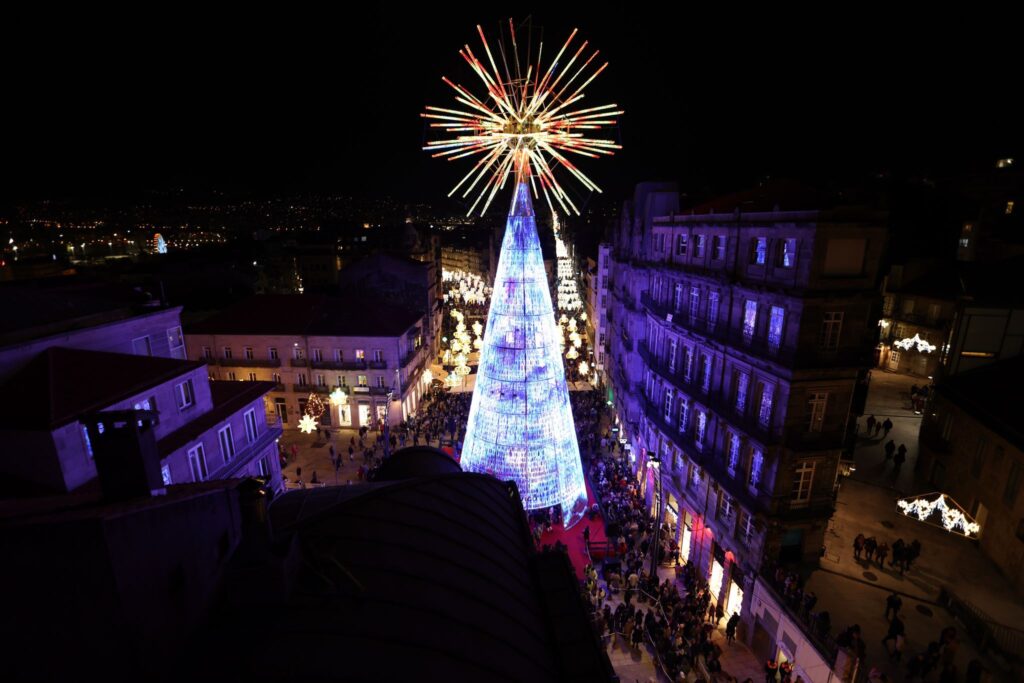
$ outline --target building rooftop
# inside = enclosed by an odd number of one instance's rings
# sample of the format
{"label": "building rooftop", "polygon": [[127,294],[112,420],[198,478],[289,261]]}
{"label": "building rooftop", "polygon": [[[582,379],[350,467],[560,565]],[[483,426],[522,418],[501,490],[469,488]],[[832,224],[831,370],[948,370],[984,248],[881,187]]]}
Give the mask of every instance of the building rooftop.
{"label": "building rooftop", "polygon": [[1019,404],[1006,396],[1007,388],[1019,386],[1024,380],[1024,356],[1018,356],[948,377],[938,387],[939,392],[982,423],[1020,448],[1024,450],[1024,430],[1021,426]]}
{"label": "building rooftop", "polygon": [[378,301],[369,301],[362,297],[330,297],[322,295],[257,295],[244,300],[236,305],[186,328],[188,334],[335,336],[395,337],[403,334],[420,321],[422,314]]}
{"label": "building rooftop", "polygon": [[[294,554],[284,581],[250,581],[252,586],[283,586],[281,592],[261,590],[247,603],[238,600],[213,615],[211,629],[197,638],[204,679],[215,680],[229,671],[248,680],[380,680],[609,681],[612,670],[588,621],[573,574],[563,554],[536,553],[515,486],[485,475],[456,472],[382,483],[289,492],[272,503],[269,513],[275,546],[290,540]],[[264,657],[266,644],[293,655]]]}
{"label": "building rooftop", "polygon": [[203,365],[202,362],[55,347],[51,347],[37,356],[0,386],[0,426],[23,430],[51,430],[78,419],[82,414],[103,409]]}
{"label": "building rooftop", "polygon": [[57,278],[13,282],[0,284],[0,312],[0,347],[72,330],[90,327],[136,315],[143,309],[157,307],[149,294],[123,285],[89,282],[81,278],[61,277]]}

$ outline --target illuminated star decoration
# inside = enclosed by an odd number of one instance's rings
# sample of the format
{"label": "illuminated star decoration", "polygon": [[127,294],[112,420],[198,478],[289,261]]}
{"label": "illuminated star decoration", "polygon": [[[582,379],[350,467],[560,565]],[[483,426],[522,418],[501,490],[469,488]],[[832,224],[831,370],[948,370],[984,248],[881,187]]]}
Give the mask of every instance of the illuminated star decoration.
{"label": "illuminated star decoration", "polygon": [[315,420],[310,414],[304,414],[299,423],[299,430],[306,434],[310,434],[316,429],[317,425]]}
{"label": "illuminated star decoration", "polygon": [[[903,514],[927,522],[940,525],[947,531],[961,534],[968,537],[977,536],[981,529],[980,525],[967,515],[959,505],[951,498],[942,493],[922,494],[920,497],[897,500],[897,505]],[[938,522],[933,522],[929,519],[936,513],[940,516]],[[928,499],[934,496],[933,500]]]}
{"label": "illuminated star decoration", "polygon": [[347,395],[340,387],[336,387],[330,395],[330,401],[332,405],[339,406],[343,404],[347,401]]}
{"label": "illuminated star decoration", "polygon": [[582,106],[585,88],[608,66],[607,62],[594,69],[590,68],[599,51],[586,56],[588,41],[570,47],[578,32],[576,28],[545,68],[543,41],[533,62],[528,43],[521,54],[514,23],[508,19],[509,46],[501,39],[493,53],[481,27],[476,26],[486,58],[486,65],[467,44],[459,53],[483,84],[486,94],[478,97],[469,89],[443,76],[443,81],[454,90],[459,109],[428,106],[422,116],[448,137],[428,142],[424,150],[451,160],[476,156],[476,163],[448,194],[449,198],[461,190],[461,198],[476,196],[466,215],[472,214],[482,200],[481,216],[512,175],[515,182],[528,181],[534,198],[544,197],[554,214],[552,196],[564,212],[580,213],[553,172],[561,166],[590,191],[602,191],[568,158],[572,154],[596,159],[622,148],[612,140],[584,137],[588,132],[617,124],[614,117],[623,114],[616,104]]}

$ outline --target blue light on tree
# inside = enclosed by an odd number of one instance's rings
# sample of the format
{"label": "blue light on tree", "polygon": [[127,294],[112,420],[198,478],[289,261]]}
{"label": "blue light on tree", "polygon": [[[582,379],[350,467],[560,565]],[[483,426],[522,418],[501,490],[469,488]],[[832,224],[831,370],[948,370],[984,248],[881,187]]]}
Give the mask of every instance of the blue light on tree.
{"label": "blue light on tree", "polygon": [[471,405],[461,461],[464,470],[491,474],[499,479],[516,481],[525,509],[532,510],[560,504],[566,529],[578,521],[586,510],[587,496],[564,371],[559,349],[555,320],[528,183],[520,181],[515,190],[499,259],[478,372]]}

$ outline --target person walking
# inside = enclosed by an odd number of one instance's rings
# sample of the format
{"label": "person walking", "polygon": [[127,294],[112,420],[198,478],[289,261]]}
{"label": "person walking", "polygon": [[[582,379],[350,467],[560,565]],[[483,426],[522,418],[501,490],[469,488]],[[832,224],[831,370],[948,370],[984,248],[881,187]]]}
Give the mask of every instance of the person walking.
{"label": "person walking", "polygon": [[[901,656],[901,652],[903,648],[905,635],[905,626],[898,613],[890,621],[889,628],[886,637],[881,640],[889,656],[899,661]],[[893,647],[888,646],[891,640]]]}
{"label": "person walking", "polygon": [[731,644],[735,639],[736,631],[740,618],[738,613],[734,613],[729,619],[726,626],[726,632],[727,642]]}
{"label": "person walking", "polygon": [[858,534],[853,542],[853,546],[855,559],[860,560],[861,558],[861,553],[864,547],[865,542],[865,538],[862,534]]}
{"label": "person walking", "polygon": [[889,546],[886,541],[882,541],[878,546],[875,553],[876,558],[879,564],[880,569],[884,568],[884,563],[887,556],[889,552]]}
{"label": "person walking", "polygon": [[882,426],[881,422],[876,421],[874,428],[874,435],[877,439],[882,428]]}
{"label": "person walking", "polygon": [[892,459],[896,450],[896,446],[894,440],[890,439],[884,446],[885,456],[885,461]]}
{"label": "person walking", "polygon": [[874,430],[875,425],[877,421],[873,414],[868,417],[866,421],[867,433],[867,437],[871,437]]}
{"label": "person walking", "polygon": [[907,447],[903,444],[901,444],[893,459],[894,465],[894,474],[898,475],[902,466],[906,459]]}
{"label": "person walking", "polygon": [[883,438],[887,437],[889,432],[893,428],[893,424],[890,418],[887,417],[885,421],[882,424],[883,429],[884,431]]}
{"label": "person walking", "polygon": [[902,605],[902,600],[898,593],[892,592],[886,599],[886,604],[885,617],[888,621],[890,618],[889,614],[891,610],[893,618],[897,615]]}
{"label": "person walking", "polygon": [[873,536],[867,539],[864,544],[864,548],[866,559],[869,564],[873,561],[874,555],[878,544],[876,538]]}

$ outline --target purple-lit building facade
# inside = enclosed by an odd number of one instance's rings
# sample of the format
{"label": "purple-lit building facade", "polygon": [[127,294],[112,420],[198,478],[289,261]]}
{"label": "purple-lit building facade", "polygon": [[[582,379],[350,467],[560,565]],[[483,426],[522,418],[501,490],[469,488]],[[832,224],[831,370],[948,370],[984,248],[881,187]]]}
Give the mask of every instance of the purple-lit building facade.
{"label": "purple-lit building facade", "polygon": [[0,332],[0,379],[4,409],[0,419],[0,472],[10,486],[40,494],[72,492],[95,481],[97,473],[91,446],[82,418],[91,412],[115,410],[145,409],[158,414],[154,428],[164,485],[246,476],[263,477],[274,490],[281,486],[276,440],[282,432],[276,420],[268,422],[262,398],[273,386],[260,382],[209,382],[206,364],[185,360],[185,343],[180,320],[180,307],[163,307],[145,297],[123,297],[121,292],[95,292],[9,286],[0,295],[11,306],[30,305],[36,310]]}
{"label": "purple-lit building facade", "polygon": [[[857,399],[862,400],[866,373],[877,337],[879,266],[886,239],[884,217],[864,210],[792,211],[731,198],[682,215],[677,192],[671,185],[643,184],[625,210],[613,241],[609,306],[602,312],[609,336],[608,380],[612,387],[617,422],[651,506],[660,505],[663,519],[674,524],[682,558],[696,563],[726,615],[739,611],[749,640],[754,626],[750,611],[755,575],[768,561],[815,562],[823,547],[825,529],[830,518],[844,450],[851,446]],[[659,502],[654,478],[659,470],[662,484]],[[656,452],[661,468],[647,466]]]}

